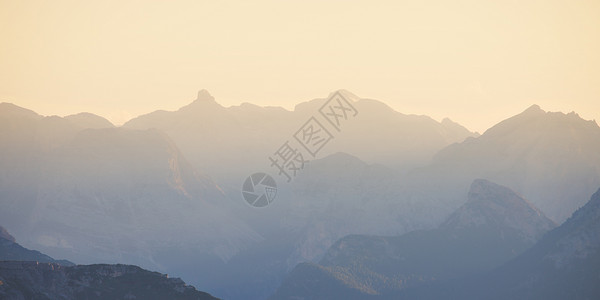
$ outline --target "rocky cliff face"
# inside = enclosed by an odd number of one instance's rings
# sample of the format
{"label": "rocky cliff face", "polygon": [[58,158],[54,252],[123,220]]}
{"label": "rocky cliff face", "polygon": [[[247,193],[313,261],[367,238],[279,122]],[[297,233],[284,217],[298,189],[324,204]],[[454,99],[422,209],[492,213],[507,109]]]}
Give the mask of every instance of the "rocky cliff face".
{"label": "rocky cliff face", "polygon": [[206,293],[197,291],[194,287],[186,285],[180,278],[170,278],[166,275],[141,269],[135,266],[127,265],[83,265],[67,267],[52,263],[0,261],[0,298],[8,300],[17,299],[59,299],[63,300],[74,299],[217,299]]}

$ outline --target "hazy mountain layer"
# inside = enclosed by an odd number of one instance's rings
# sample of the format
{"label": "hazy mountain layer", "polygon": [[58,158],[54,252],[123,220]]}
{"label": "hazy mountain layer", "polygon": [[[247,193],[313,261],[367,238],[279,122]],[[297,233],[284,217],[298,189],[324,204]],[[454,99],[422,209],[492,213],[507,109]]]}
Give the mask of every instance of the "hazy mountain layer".
{"label": "hazy mountain layer", "polygon": [[[377,163],[395,167],[402,167],[424,165],[441,148],[455,142],[461,142],[467,137],[477,135],[448,119],[440,123],[426,116],[406,115],[395,111],[388,106],[376,100],[361,99],[346,91],[341,91],[358,112],[356,116],[348,117],[339,131],[320,117],[319,110],[325,103],[326,99],[317,99],[299,104],[291,111],[274,107],[261,107],[247,103],[237,106],[226,108],[218,104],[206,90],[201,90],[194,102],[173,112],[158,111],[135,118],[126,123],[122,127],[138,129],[158,128],[170,135],[193,164],[225,181],[233,179],[236,186],[250,173],[269,168],[268,156],[273,154],[286,140],[294,141],[293,136],[311,116],[315,116],[335,138],[317,154],[321,157],[340,151],[350,153],[369,163]],[[235,174],[242,177],[231,178]]]}
{"label": "hazy mountain layer", "polygon": [[[585,121],[574,113],[545,112],[535,105],[520,114],[503,121],[488,130],[478,138],[468,139],[461,143],[451,145],[440,151],[429,166],[413,172],[408,179],[408,184],[415,186],[417,193],[424,193],[427,198],[434,199],[446,198],[446,202],[460,205],[462,196],[474,178],[487,178],[509,187],[525,197],[549,217],[560,224],[584,203],[600,184],[600,127],[593,121]],[[436,183],[436,190],[425,190],[432,183]]]}
{"label": "hazy mountain layer", "polygon": [[465,284],[465,291],[462,295],[473,297],[479,297],[484,294],[487,299],[598,299],[600,295],[600,188],[585,205],[579,209],[561,226],[551,231],[533,247],[507,264],[472,284]]}
{"label": "hazy mountain layer", "polygon": [[326,299],[334,295],[342,295],[346,298],[360,299],[377,295],[386,296],[392,295],[404,289],[422,285],[429,282],[459,278],[486,271],[502,264],[533,245],[543,234],[556,225],[522,198],[507,188],[484,180],[476,180],[471,186],[468,202],[450,216],[438,229],[415,231],[396,237],[353,235],[342,238],[333,245],[319,264],[301,264],[294,269],[278,290],[272,299]]}
{"label": "hazy mountain layer", "polygon": [[[231,299],[263,298],[272,293],[286,273],[301,261],[317,262],[338,239],[349,234],[380,235],[400,235],[412,230],[436,228],[464,203],[471,182],[476,178],[487,178],[507,186],[528,198],[542,211],[559,222],[578,207],[600,180],[598,162],[598,126],[573,114],[545,113],[535,106],[521,114],[500,123],[480,137],[463,139],[474,134],[447,119],[439,123],[427,117],[399,114],[377,100],[360,99],[342,90],[358,111],[356,118],[347,120],[340,132],[329,127],[335,138],[310,162],[289,185],[270,164],[268,159],[311,116],[319,117],[318,110],[326,99],[318,99],[300,104],[292,111],[276,108],[265,108],[247,104],[226,109],[203,90],[193,103],[174,112],[159,111],[135,119],[122,128],[114,128],[104,119],[87,113],[66,117],[42,117],[31,111],[8,104],[0,104],[0,216],[25,246],[79,262],[126,262],[184,276],[188,282],[200,283],[212,293]],[[277,200],[271,205],[259,210],[246,205],[240,194],[241,184],[247,175],[258,171],[270,172],[278,182]],[[204,268],[215,270],[210,275],[197,271]]]}
{"label": "hazy mountain layer", "polygon": [[53,256],[66,257],[80,263],[111,262],[126,262],[162,270],[171,270],[172,266],[162,261],[172,261],[164,254],[174,249],[186,249],[198,258],[225,261],[245,247],[260,240],[260,236],[219,205],[225,198],[217,185],[190,165],[170,139],[158,130],[134,130],[117,128],[83,129],[66,118],[44,117],[17,107],[3,104],[0,108],[0,132],[3,142],[0,147],[0,217],[26,247],[39,249]]}

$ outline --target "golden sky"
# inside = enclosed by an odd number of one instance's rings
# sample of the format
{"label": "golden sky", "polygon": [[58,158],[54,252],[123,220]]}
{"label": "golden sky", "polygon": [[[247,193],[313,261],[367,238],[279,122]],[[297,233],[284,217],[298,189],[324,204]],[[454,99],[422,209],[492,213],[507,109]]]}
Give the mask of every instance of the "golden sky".
{"label": "golden sky", "polygon": [[174,110],[192,101],[198,89],[208,89],[224,107],[245,102],[291,108],[299,102],[326,96],[333,90],[344,88],[362,97],[382,100],[400,112],[429,115],[438,120],[449,117],[473,130],[482,132],[495,123],[519,112],[535,103],[550,111],[578,112],[583,118],[600,120],[600,1],[375,1],[328,0],[232,1],[30,1],[0,0],[0,101],[16,103],[45,115],[64,115],[84,111],[95,113],[120,123],[133,116],[159,109]]}

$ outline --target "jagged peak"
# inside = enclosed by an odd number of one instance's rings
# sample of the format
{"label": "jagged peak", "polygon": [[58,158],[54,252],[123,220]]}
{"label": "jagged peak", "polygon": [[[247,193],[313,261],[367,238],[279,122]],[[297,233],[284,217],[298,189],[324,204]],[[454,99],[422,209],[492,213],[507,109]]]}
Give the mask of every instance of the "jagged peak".
{"label": "jagged peak", "polygon": [[194,110],[204,110],[212,108],[225,108],[217,103],[214,97],[205,89],[201,89],[198,93],[196,99],[191,103],[185,106],[180,108],[179,111]]}
{"label": "jagged peak", "polygon": [[197,94],[197,96],[196,101],[211,100],[215,101],[214,100],[214,97],[205,89],[201,89]]}
{"label": "jagged peak", "polygon": [[547,112],[543,110],[537,105],[532,105],[521,113],[504,120],[493,126],[484,132],[483,136],[490,137],[505,135],[509,134],[526,132],[527,130],[540,132],[548,126],[543,124],[553,124],[558,126],[560,124],[568,124],[566,122],[573,124],[588,124],[585,126],[593,125],[597,128],[597,124],[593,121],[588,121],[581,118],[577,113],[573,112],[566,114],[562,112]]}
{"label": "jagged peak", "polygon": [[542,110],[540,106],[536,104],[534,104],[532,105],[522,112],[522,114],[528,114],[530,115],[535,114],[537,115],[547,113],[543,110]]}

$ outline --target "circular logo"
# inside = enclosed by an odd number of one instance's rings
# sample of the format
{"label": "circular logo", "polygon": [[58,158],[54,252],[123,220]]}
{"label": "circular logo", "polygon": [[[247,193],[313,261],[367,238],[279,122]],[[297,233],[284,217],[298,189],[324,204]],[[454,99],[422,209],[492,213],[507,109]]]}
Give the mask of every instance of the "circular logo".
{"label": "circular logo", "polygon": [[251,205],[255,207],[262,207],[266,206],[274,201],[277,192],[277,188],[275,180],[269,175],[265,173],[254,173],[247,178],[244,182],[242,188],[242,195],[245,200]]}

